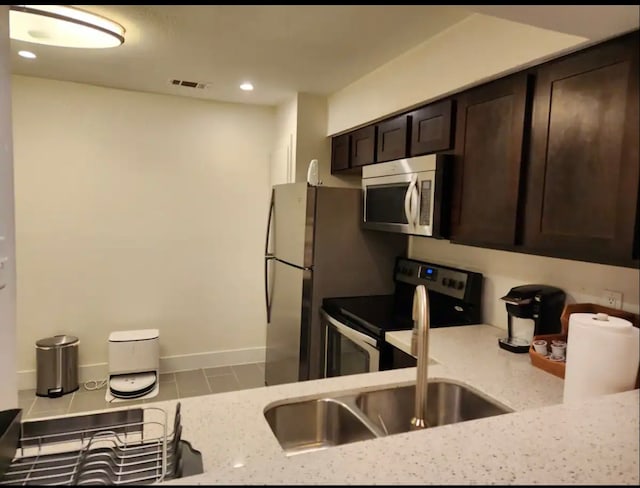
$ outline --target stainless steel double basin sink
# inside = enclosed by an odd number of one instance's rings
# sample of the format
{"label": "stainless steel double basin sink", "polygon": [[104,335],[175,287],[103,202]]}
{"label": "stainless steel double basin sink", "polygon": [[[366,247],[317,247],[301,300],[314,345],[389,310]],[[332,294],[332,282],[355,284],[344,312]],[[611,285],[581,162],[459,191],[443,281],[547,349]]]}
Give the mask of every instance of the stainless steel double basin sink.
{"label": "stainless steel double basin sink", "polygon": [[[333,446],[411,431],[410,421],[414,414],[415,384],[406,385],[344,394],[326,395],[310,399],[279,402],[268,406],[264,412],[267,422],[286,454],[290,455],[322,449]],[[429,428],[512,412],[512,410],[478,391],[460,383],[446,380],[439,380],[428,383],[427,422]]]}

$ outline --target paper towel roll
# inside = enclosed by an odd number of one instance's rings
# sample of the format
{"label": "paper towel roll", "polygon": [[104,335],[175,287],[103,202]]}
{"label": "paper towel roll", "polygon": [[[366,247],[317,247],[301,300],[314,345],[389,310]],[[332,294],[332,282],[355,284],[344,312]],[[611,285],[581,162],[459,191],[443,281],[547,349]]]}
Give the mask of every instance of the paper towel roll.
{"label": "paper towel roll", "polygon": [[563,402],[569,403],[601,395],[626,391],[634,389],[639,364],[640,354],[639,331],[628,320],[603,314],[583,313],[574,313],[569,316],[569,325]]}

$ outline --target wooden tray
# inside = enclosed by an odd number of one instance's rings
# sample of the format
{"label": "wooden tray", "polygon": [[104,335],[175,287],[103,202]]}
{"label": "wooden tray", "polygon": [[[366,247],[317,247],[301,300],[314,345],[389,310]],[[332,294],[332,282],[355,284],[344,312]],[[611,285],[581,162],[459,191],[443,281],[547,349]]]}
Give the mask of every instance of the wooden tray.
{"label": "wooden tray", "polygon": [[[566,364],[564,361],[551,361],[548,357],[536,352],[531,344],[529,351],[530,360],[533,365],[554,375],[564,379]],[[567,334],[549,334],[547,335],[538,335],[533,337],[533,340],[543,339],[547,341],[547,348],[549,352],[551,349],[551,340],[560,340],[567,341]]]}
{"label": "wooden tray", "polygon": [[[562,340],[567,342],[567,351],[570,351],[570,346],[567,340],[569,327],[569,316],[573,313],[605,313],[611,316],[619,317],[630,321],[636,327],[640,327],[640,316],[633,313],[596,304],[588,303],[583,303],[579,304],[569,304],[565,305],[560,318],[562,329],[561,333],[557,334],[539,335],[534,336],[532,340],[542,339],[548,341],[548,350],[550,350],[551,340]],[[564,362],[553,361],[542,355],[536,352],[531,344],[529,351],[530,360],[533,365],[549,373],[564,379],[565,375],[566,363]],[[636,381],[635,388],[638,388],[640,383],[640,368]]]}

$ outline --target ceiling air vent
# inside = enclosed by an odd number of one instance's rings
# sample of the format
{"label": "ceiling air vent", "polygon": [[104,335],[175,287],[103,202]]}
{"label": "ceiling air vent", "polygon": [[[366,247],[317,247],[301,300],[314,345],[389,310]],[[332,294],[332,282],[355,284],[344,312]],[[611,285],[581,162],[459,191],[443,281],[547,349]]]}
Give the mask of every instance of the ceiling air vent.
{"label": "ceiling air vent", "polygon": [[170,84],[178,86],[185,86],[183,87],[202,89],[206,88],[209,85],[206,83],[202,83],[191,81],[182,80],[176,79],[172,79],[168,81]]}

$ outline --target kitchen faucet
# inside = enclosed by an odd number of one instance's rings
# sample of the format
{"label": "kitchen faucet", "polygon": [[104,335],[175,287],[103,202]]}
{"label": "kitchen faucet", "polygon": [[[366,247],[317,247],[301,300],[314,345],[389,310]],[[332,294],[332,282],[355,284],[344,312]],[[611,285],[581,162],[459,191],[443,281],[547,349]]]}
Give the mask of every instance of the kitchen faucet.
{"label": "kitchen faucet", "polygon": [[417,375],[415,393],[414,415],[411,421],[411,431],[428,427],[426,419],[428,388],[428,345],[430,322],[430,315],[428,295],[424,285],[420,285],[416,287],[414,294],[412,317],[414,321],[414,325],[412,336],[411,351],[413,355],[417,356]]}

